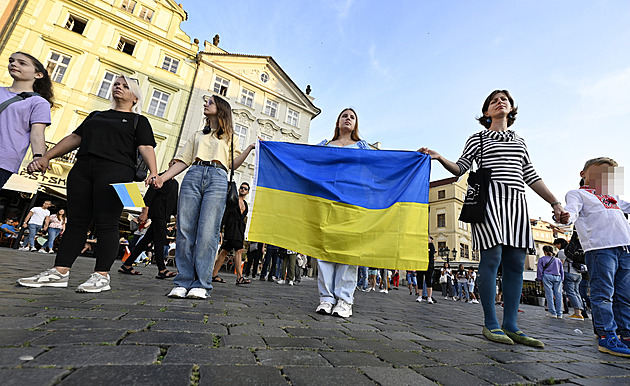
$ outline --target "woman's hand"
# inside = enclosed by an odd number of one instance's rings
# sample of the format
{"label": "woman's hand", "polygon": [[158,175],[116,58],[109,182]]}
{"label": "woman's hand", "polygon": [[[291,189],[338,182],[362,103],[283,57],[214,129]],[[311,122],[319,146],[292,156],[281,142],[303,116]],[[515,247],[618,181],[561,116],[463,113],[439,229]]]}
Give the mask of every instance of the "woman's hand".
{"label": "woman's hand", "polygon": [[417,150],[417,151],[431,156],[431,159],[439,159],[441,156],[438,152],[425,147],[423,147]]}
{"label": "woman's hand", "polygon": [[146,180],[145,181],[145,186],[154,185],[156,178],[157,180],[158,174],[154,172],[150,172]]}
{"label": "woman's hand", "polygon": [[164,182],[163,177],[158,175],[153,181],[152,183],[154,188],[159,189],[162,187]]}
{"label": "woman's hand", "polygon": [[32,162],[28,164],[27,169],[29,173],[37,172],[41,172],[44,174],[49,168],[50,170],[49,161],[47,157],[43,156],[33,160]]}
{"label": "woman's hand", "polygon": [[569,222],[570,218],[570,213],[565,210],[564,209],[561,204],[558,204],[553,207],[553,213],[554,213],[553,217],[557,222],[562,224],[566,224]]}

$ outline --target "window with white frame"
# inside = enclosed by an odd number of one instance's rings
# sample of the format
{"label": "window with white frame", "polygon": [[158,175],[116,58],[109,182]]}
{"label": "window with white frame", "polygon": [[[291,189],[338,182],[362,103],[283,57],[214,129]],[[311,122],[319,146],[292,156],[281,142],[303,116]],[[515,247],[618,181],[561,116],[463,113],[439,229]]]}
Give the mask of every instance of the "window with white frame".
{"label": "window with white frame", "polygon": [[265,106],[264,114],[268,115],[274,118],[277,118],[278,109],[279,103],[272,100],[267,99]]}
{"label": "window with white frame", "polygon": [[230,83],[230,81],[226,79],[224,79],[216,75],[215,79],[214,88],[213,87],[214,92],[220,95],[225,96],[227,95],[227,91]]}
{"label": "window with white frame", "polygon": [[459,223],[459,228],[463,230],[468,230],[468,225],[467,223],[460,220]]}
{"label": "window with white frame", "polygon": [[240,103],[249,107],[253,107],[253,103],[255,94],[254,92],[245,88],[242,88],[241,94]]}
{"label": "window with white frame", "polygon": [[170,95],[168,93],[158,90],[153,90],[153,92],[147,112],[160,118],[164,118],[169,99]]}
{"label": "window with white frame", "polygon": [[136,5],[136,1],[132,0],[122,0],[122,2],[120,8],[130,13],[133,13],[134,10]]}
{"label": "window with white frame", "polygon": [[287,117],[286,122],[288,124],[296,127],[298,126],[299,118],[299,112],[293,110],[289,108],[287,113]]}
{"label": "window with white frame", "polygon": [[65,28],[74,32],[81,34],[83,34],[87,24],[87,20],[78,17],[74,15],[70,14],[66,23]]}
{"label": "window with white frame", "polygon": [[121,36],[118,43],[117,48],[119,51],[132,55],[135,48],[136,42],[130,39]]}
{"label": "window with white frame", "polygon": [[237,137],[241,147],[241,150],[243,150],[247,147],[246,143],[247,139],[247,131],[248,131],[247,127],[239,124],[235,124],[234,126],[234,130],[235,134]]}
{"label": "window with white frame", "polygon": [[170,57],[165,55],[164,60],[162,65],[162,69],[166,70],[173,73],[177,73],[177,71],[179,64],[179,60]]}
{"label": "window with white frame", "polygon": [[58,83],[62,81],[69,64],[71,57],[52,51],[51,52],[46,65],[46,69],[50,75],[52,80]]}
{"label": "window with white frame", "polygon": [[262,133],[259,133],[260,138],[264,141],[269,141],[273,140],[273,137],[270,135]]}
{"label": "window with white frame", "polygon": [[154,11],[148,8],[143,6],[140,11],[138,17],[148,22],[151,22]]}
{"label": "window with white frame", "polygon": [[109,99],[109,98],[111,94],[111,90],[116,77],[116,74],[106,71],[102,80],[98,91],[97,94],[99,97]]}

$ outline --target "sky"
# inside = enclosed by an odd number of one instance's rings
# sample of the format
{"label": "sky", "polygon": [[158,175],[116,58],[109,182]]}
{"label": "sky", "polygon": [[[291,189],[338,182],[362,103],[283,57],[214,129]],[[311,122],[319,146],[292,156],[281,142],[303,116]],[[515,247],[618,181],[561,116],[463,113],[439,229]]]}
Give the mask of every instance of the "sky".
{"label": "sky", "polygon": [[[455,0],[451,1],[293,0],[216,2],[205,0],[181,0],[189,18],[180,27],[192,38],[211,41],[215,33],[220,35],[220,47],[228,52],[271,56],[303,91],[310,84],[314,102],[323,112],[311,121],[309,144],[332,136],[337,115],[344,107],[353,107],[357,112],[361,137],[370,142],[381,142],[383,149],[415,150],[424,146],[436,150],[449,160],[458,160],[467,137],[483,128],[475,120],[487,95],[494,89],[508,89],[519,108],[517,120],[511,128],[524,138],[536,170],[555,196],[564,203],[565,192],[578,187],[579,173],[587,159],[602,156],[613,157],[621,166],[630,167],[629,130],[630,108],[630,2],[626,1],[473,1]],[[528,188],[529,217],[551,221],[551,207]],[[431,180],[451,177],[438,162],[433,162]],[[625,175],[623,199],[630,200],[630,177]]]}

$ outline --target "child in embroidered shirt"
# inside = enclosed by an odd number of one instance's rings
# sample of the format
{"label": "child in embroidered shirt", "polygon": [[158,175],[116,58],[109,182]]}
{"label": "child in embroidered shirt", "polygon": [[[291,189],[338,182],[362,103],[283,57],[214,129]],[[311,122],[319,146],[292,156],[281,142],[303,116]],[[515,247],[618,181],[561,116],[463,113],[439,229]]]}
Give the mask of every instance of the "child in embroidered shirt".
{"label": "child in embroidered shirt", "polygon": [[570,213],[569,223],[575,223],[585,255],[586,262],[591,278],[591,301],[594,326],[599,339],[599,351],[619,356],[630,357],[630,226],[623,213],[630,213],[630,203],[620,199],[614,193],[614,186],[619,186],[619,181],[622,177],[622,170],[613,159],[604,157],[588,160],[580,174],[582,178],[580,189],[569,191],[566,196],[567,205],[565,209]]}

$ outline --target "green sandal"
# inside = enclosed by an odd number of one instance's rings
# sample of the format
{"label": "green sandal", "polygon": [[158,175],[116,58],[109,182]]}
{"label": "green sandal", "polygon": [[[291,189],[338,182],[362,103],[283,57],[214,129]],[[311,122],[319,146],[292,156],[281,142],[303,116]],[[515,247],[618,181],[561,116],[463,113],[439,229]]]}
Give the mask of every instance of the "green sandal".
{"label": "green sandal", "polygon": [[513,332],[503,329],[504,333],[515,342],[525,345],[538,348],[544,348],[544,343],[538,340],[528,336],[519,330],[515,332]]}
{"label": "green sandal", "polygon": [[496,329],[490,330],[486,327],[484,326],[482,333],[489,340],[494,342],[512,345],[514,344],[514,341],[504,334],[499,334],[496,332],[503,332],[503,330],[501,329]]}

